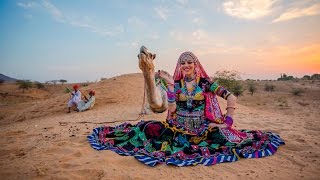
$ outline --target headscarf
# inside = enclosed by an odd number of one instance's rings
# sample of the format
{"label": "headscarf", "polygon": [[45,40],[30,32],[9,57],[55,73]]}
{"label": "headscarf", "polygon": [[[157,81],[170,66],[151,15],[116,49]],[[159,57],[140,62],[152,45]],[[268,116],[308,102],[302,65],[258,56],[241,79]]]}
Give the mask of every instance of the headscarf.
{"label": "headscarf", "polygon": [[198,59],[192,52],[188,51],[182,53],[179,58],[177,63],[173,78],[174,80],[175,81],[180,80],[184,78],[181,69],[181,62],[184,60],[190,60],[194,62],[194,64],[196,76],[200,76],[202,78],[210,78],[205,71],[200,63]]}
{"label": "headscarf", "polygon": [[[181,70],[181,62],[184,61],[193,61],[194,63],[194,68],[196,76],[202,78],[208,79],[210,82],[210,78],[205,71],[200,63],[198,59],[192,52],[188,51],[182,53],[179,58],[177,64],[173,77],[174,81],[179,81],[185,77],[182,76],[184,76]],[[216,123],[223,123],[224,119],[218,102],[215,94],[210,91],[204,91],[205,101],[206,99],[205,115],[207,119]]]}
{"label": "headscarf", "polygon": [[89,93],[90,94],[91,93],[93,97],[95,95],[95,91],[94,90],[90,90]]}
{"label": "headscarf", "polygon": [[73,85],[73,89],[76,90],[80,89],[79,88],[79,86],[80,85],[77,84]]}

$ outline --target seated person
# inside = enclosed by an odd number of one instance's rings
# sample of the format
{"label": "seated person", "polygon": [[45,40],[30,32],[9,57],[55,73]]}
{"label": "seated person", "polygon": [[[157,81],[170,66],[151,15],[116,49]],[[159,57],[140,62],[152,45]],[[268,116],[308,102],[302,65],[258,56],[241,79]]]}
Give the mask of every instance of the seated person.
{"label": "seated person", "polygon": [[81,99],[81,93],[79,89],[79,85],[75,84],[73,87],[74,91],[70,92],[70,100],[68,102],[68,112],[66,113],[70,113],[71,111],[71,107],[77,106]]}
{"label": "seated person", "polygon": [[77,106],[78,112],[82,112],[89,109],[93,107],[95,103],[95,92],[94,90],[90,90],[89,93],[89,98],[87,98],[84,94],[84,98],[86,99],[80,101]]}

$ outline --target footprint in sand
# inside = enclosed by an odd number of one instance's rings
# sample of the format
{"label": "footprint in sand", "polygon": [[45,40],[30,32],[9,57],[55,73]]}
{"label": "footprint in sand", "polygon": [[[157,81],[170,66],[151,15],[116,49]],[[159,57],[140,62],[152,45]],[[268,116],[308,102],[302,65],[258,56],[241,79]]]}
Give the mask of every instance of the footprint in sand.
{"label": "footprint in sand", "polygon": [[99,179],[103,178],[105,174],[104,170],[90,169],[81,169],[83,170],[79,170],[75,171],[75,174],[81,178],[86,179]]}
{"label": "footprint in sand", "polygon": [[18,130],[20,131],[11,131],[4,134],[4,136],[18,136],[19,134],[19,136],[23,134],[28,134],[24,131]]}

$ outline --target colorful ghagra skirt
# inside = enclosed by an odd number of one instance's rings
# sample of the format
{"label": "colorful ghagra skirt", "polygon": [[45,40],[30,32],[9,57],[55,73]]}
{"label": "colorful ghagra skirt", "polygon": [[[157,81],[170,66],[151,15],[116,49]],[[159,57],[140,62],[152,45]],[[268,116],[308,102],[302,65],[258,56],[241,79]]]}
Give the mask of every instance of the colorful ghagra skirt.
{"label": "colorful ghagra skirt", "polygon": [[242,158],[260,158],[272,155],[276,152],[279,146],[285,144],[283,140],[277,134],[270,132],[263,132],[256,130],[237,130],[229,128],[212,128],[207,126],[203,131],[196,134],[191,134],[182,127],[178,127],[168,122],[154,121],[142,121],[135,125],[124,123],[114,127],[108,126],[100,127],[93,129],[93,133],[87,137],[89,142],[94,149],[99,150],[110,150],[122,155],[129,156],[133,156],[141,162],[149,166],[153,166],[164,163],[169,165],[184,166],[203,164],[207,166],[225,162],[232,162],[237,161]]}

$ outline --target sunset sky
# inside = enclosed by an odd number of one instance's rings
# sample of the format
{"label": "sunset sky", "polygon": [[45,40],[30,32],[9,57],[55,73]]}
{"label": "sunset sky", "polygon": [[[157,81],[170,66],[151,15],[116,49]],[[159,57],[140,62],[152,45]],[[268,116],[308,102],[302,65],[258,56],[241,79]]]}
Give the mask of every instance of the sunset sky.
{"label": "sunset sky", "polygon": [[57,79],[65,79],[69,82],[90,81],[99,80],[102,76],[107,78],[123,74],[139,72],[137,55],[141,45],[145,45],[150,51],[157,54],[155,64],[157,69],[162,69],[172,73],[179,55],[183,52],[189,50],[195,53],[198,57],[208,74],[212,75],[219,70],[236,70],[240,72],[243,79],[276,79],[283,73],[299,77],[308,74],[320,73],[320,0],[221,0],[147,0],[143,1],[119,0],[81,0],[73,1],[51,0],[1,0],[0,5],[0,73],[19,79],[28,79],[41,82]]}

